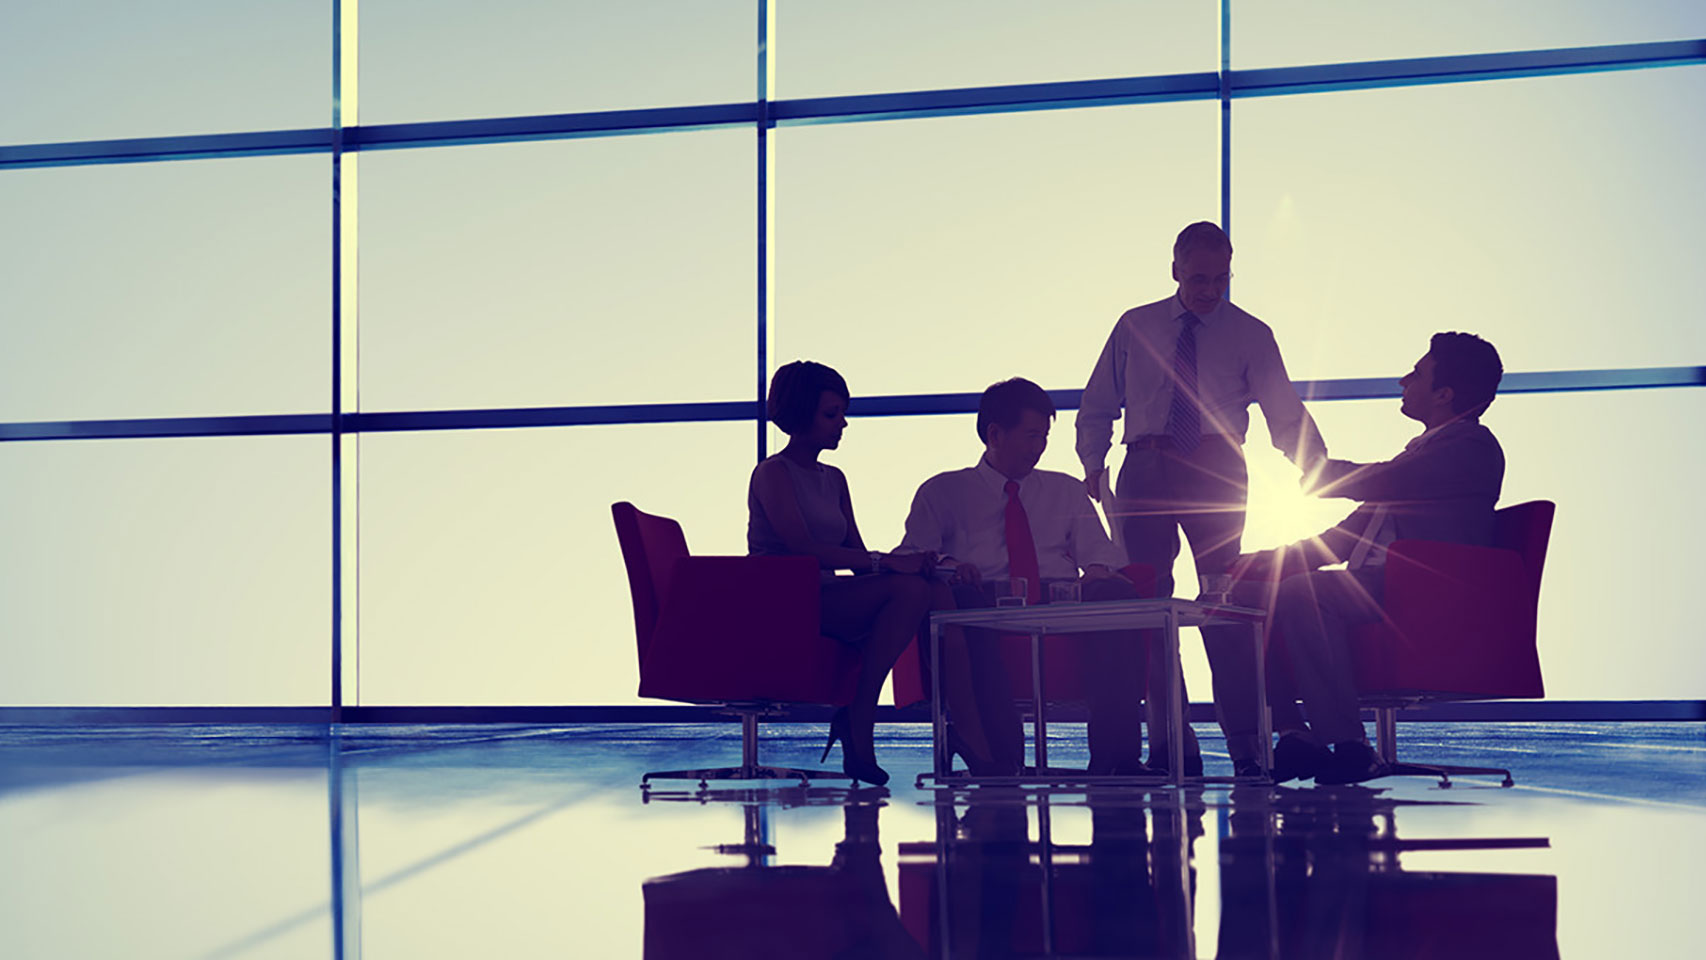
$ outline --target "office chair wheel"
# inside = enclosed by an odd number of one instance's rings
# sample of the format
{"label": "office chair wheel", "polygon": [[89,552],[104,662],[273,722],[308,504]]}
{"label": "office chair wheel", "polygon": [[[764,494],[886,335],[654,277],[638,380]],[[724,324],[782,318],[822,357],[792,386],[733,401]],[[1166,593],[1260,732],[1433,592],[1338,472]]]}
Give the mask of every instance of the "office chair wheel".
{"label": "office chair wheel", "polygon": [[1441,781],[1439,785],[1439,789],[1450,789],[1453,785],[1449,778],[1442,775]]}
{"label": "office chair wheel", "polygon": [[1514,780],[1508,773],[1500,785],[1504,788],[1509,788],[1514,786]]}

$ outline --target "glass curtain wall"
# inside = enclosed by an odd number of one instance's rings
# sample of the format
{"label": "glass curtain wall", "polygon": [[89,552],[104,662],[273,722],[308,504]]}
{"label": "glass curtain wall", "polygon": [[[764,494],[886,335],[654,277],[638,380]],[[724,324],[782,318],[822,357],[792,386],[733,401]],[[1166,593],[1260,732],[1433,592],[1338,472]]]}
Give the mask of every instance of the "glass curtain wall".
{"label": "glass curtain wall", "polygon": [[[1170,242],[1185,222],[1225,221],[1237,248],[1233,299],[1273,326],[1293,377],[1322,387],[1311,406],[1336,456],[1384,460],[1416,432],[1397,412],[1396,383],[1439,329],[1482,333],[1532,392],[1501,396],[1486,418],[1508,451],[1505,505],[1543,497],[1560,505],[1542,594],[1541,659],[1555,699],[1695,699],[1705,662],[1684,598],[1706,523],[1687,492],[1706,467],[1699,388],[1568,391],[1570,383],[1698,383],[1706,334],[1678,295],[1706,248],[1706,197],[1694,183],[1706,150],[1706,6],[1657,0],[1430,4],[1399,11],[1353,2],[881,2],[673,0],[630,4],[285,0],[259,5],[88,2],[24,9],[0,36],[0,77],[19,90],[58,84],[0,116],[0,318],[0,706],[325,706],[337,647],[344,705],[508,705],[638,703],[632,615],[608,506],[620,499],[681,521],[695,553],[744,553],[745,485],[758,451],[781,443],[753,414],[762,383],[780,362],[809,357],[840,368],[856,396],[840,464],[871,546],[892,547],[918,482],[979,457],[970,402],[950,399],[1012,375],[1077,390],[1122,309],[1169,295]],[[1248,548],[1275,546],[1331,525],[1349,505],[1307,500],[1253,416]],[[1057,420],[1044,467],[1076,473],[1070,408]],[[1201,649],[1187,642],[1187,673],[1200,700],[1209,690]],[[1335,399],[1366,378],[1394,380],[1383,399]]]}

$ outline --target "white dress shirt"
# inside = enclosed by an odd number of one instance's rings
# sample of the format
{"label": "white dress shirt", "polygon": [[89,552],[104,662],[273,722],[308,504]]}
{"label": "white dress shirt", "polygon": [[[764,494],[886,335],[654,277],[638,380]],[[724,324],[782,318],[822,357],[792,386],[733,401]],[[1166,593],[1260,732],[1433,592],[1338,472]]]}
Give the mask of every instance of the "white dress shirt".
{"label": "white dress shirt", "polygon": [[[1242,446],[1248,427],[1248,405],[1260,403],[1274,446],[1294,461],[1326,451],[1318,431],[1289,379],[1270,327],[1224,299],[1201,320],[1196,336],[1202,434],[1226,434]],[[1165,434],[1174,385],[1173,361],[1185,309],[1176,296],[1130,309],[1119,318],[1088,380],[1077,417],[1077,453],[1088,475],[1104,468],[1114,420],[1124,415],[1124,443],[1149,435]]]}
{"label": "white dress shirt", "polygon": [[[936,475],[922,484],[916,493],[905,526],[905,537],[896,552],[934,551],[957,561],[973,563],[985,579],[1009,577],[1005,519],[1007,478],[982,459],[977,466]],[[1098,563],[1116,571],[1126,560],[1109,539],[1080,479],[1055,471],[1034,470],[1019,481],[1018,496],[1028,518],[1037,553],[1039,576],[1045,580],[1077,579],[1082,568]]]}

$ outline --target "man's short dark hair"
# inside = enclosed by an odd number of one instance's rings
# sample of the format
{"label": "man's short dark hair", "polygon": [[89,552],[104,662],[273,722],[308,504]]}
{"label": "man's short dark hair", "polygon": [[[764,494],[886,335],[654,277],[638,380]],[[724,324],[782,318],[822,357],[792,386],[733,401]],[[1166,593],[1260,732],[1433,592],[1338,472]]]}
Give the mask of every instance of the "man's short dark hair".
{"label": "man's short dark hair", "polygon": [[807,430],[816,416],[822,395],[826,391],[835,393],[850,404],[850,394],[844,378],[830,366],[811,361],[799,360],[782,365],[776,370],[772,378],[767,397],[767,418],[784,432],[792,436]]}
{"label": "man's short dark hair", "polygon": [[1494,399],[1503,371],[1501,359],[1493,345],[1472,334],[1456,332],[1440,332],[1431,337],[1429,352],[1434,361],[1433,389],[1449,388],[1453,390],[1453,413],[1479,418]]}
{"label": "man's short dark hair", "polygon": [[1192,251],[1199,248],[1207,248],[1231,254],[1233,250],[1229,237],[1217,224],[1207,221],[1201,221],[1190,224],[1179,233],[1173,248],[1174,261],[1181,261]]}
{"label": "man's short dark hair", "polygon": [[1035,411],[1050,419],[1056,416],[1056,407],[1046,391],[1035,383],[1023,378],[1013,378],[992,385],[985,390],[980,399],[976,425],[978,436],[981,441],[987,441],[988,425],[997,424],[1007,431],[1017,426],[1026,410]]}

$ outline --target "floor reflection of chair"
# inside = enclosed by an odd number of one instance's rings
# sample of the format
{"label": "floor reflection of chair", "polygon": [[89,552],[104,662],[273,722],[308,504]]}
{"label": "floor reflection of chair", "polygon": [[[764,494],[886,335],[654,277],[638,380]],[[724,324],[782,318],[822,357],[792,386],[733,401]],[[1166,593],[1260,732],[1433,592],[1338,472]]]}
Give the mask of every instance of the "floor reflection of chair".
{"label": "floor reflection of chair", "polygon": [[844,807],[845,835],[830,866],[768,865],[776,850],[766,841],[764,823],[768,805],[745,804],[746,835],[743,843],[718,846],[718,851],[747,858],[743,866],[704,868],[647,880],[644,885],[644,957],[648,960],[721,960],[876,958],[913,959],[924,955],[904,929],[889,897],[881,863],[877,832],[877,803],[855,803]]}
{"label": "floor reflection of chair", "polygon": [[[938,804],[937,842],[903,844],[900,874],[901,916],[912,936],[936,958],[1025,956],[1194,957],[1191,838],[1200,833],[1201,809],[1185,810],[1173,801],[1144,806],[1141,794],[1128,794],[1116,803],[1091,803],[1092,841],[1087,846],[1052,843],[1048,795],[1034,796],[1035,804],[973,798],[961,818],[954,804]],[[1029,840],[1029,809],[1037,810],[1038,841]]]}
{"label": "floor reflection of chair", "polygon": [[[1396,836],[1395,804],[1368,795],[1334,803],[1283,800],[1267,812],[1258,807],[1230,814],[1230,834],[1220,841],[1221,906],[1218,958],[1224,960],[1363,957],[1402,960],[1445,958],[1557,958],[1555,876],[1402,870],[1399,857],[1406,851],[1462,851],[1548,847],[1545,837],[1405,839]],[[1237,908],[1265,901],[1273,903],[1269,911]]]}

